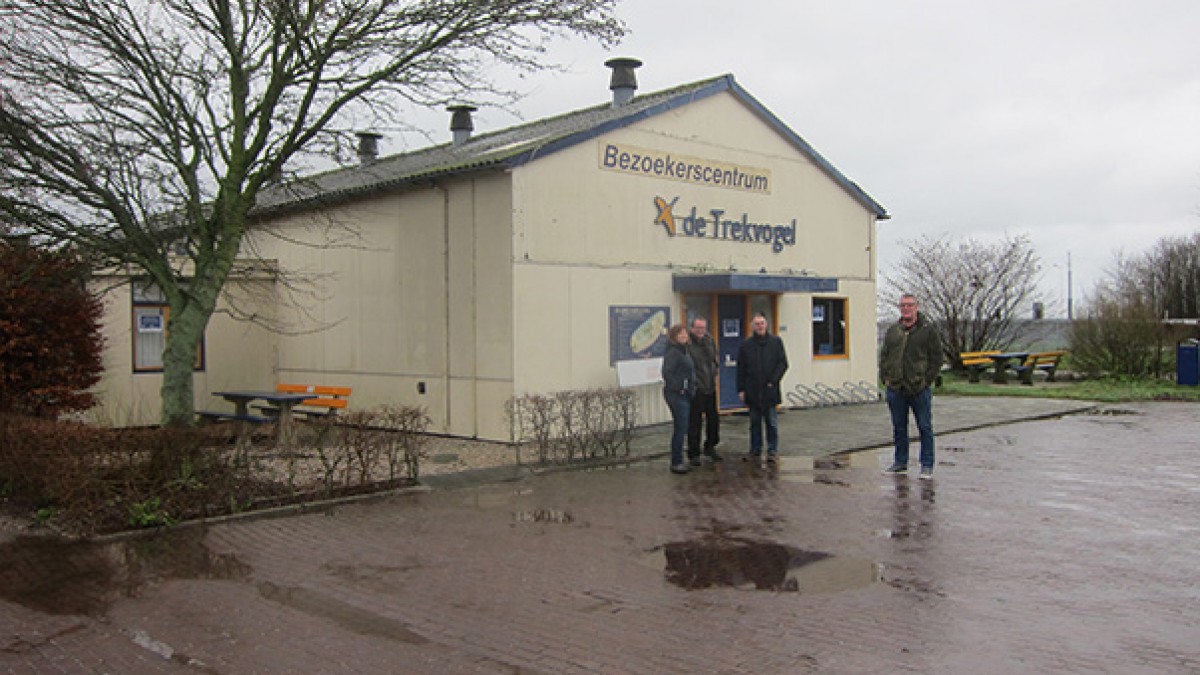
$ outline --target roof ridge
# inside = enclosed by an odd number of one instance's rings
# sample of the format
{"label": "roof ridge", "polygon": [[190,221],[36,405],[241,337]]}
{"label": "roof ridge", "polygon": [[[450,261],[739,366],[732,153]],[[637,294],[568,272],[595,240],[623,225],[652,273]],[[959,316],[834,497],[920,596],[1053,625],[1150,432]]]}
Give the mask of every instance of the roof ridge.
{"label": "roof ridge", "polygon": [[856,184],[844,175],[737,82],[732,74],[728,73],[641,94],[618,106],[602,103],[506,127],[474,136],[460,143],[449,142],[380,157],[370,163],[342,167],[306,176],[269,188],[261,193],[254,215],[260,217],[317,206],[344,202],[369,193],[455,174],[515,167],[641,120],[718,93],[727,91],[774,129],[857,201],[880,218],[889,218],[887,211]]}

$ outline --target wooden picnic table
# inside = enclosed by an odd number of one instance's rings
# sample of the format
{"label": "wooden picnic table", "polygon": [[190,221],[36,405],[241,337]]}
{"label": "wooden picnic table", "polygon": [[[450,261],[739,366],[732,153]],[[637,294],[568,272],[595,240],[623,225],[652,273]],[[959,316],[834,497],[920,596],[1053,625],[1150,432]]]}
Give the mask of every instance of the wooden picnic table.
{"label": "wooden picnic table", "polygon": [[235,404],[235,412],[231,418],[239,423],[238,438],[239,448],[248,442],[251,423],[259,421],[275,421],[275,418],[263,418],[249,413],[250,402],[261,400],[278,409],[276,443],[280,446],[290,445],[293,439],[293,421],[292,408],[307,399],[311,398],[311,394],[303,393],[280,392],[272,390],[231,390],[213,392],[213,396],[219,396]]}
{"label": "wooden picnic table", "polygon": [[987,355],[987,358],[991,359],[994,365],[993,382],[996,384],[1007,384],[1007,379],[1006,372],[1010,366],[1010,362],[1015,360],[1019,366],[1029,356],[1029,352],[1004,352],[1000,353]]}

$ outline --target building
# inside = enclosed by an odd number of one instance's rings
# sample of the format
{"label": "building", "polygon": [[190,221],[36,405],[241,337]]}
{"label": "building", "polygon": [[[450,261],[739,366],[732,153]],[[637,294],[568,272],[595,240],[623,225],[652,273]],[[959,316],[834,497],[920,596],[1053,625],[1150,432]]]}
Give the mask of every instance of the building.
{"label": "building", "polygon": [[[279,269],[281,281],[249,274],[235,285],[265,315],[299,329],[278,334],[218,317],[210,327],[197,373],[198,406],[221,406],[201,394],[223,388],[261,388],[279,381],[353,385],[352,408],[404,402],[426,406],[438,431],[466,437],[508,439],[505,402],[515,394],[638,384],[665,344],[665,327],[697,314],[707,317],[722,354],[721,406],[738,406],[734,382],[736,352],[753,313],[762,311],[786,344],[792,365],[782,385],[876,381],[875,228],[888,213],[728,75],[635,97],[637,60],[612,59],[612,102],[498,131],[473,135],[469,106],[452,108],[452,143],[394,156],[378,157],[376,134],[361,135],[360,164],[282,185],[259,202],[254,251]],[[157,397],[157,377],[114,361],[124,371],[111,373],[105,385],[115,398]],[[126,345],[140,300],[131,294],[114,301],[111,345]],[[670,419],[657,386],[640,386],[643,424]],[[345,233],[344,245],[327,245],[330,233]]]}

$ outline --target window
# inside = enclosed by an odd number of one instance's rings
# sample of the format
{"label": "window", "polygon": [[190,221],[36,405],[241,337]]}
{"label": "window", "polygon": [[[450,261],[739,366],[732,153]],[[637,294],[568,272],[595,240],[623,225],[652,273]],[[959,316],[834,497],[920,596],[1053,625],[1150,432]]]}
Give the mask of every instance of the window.
{"label": "window", "polygon": [[[132,284],[133,354],[133,368],[135,372],[161,372],[163,367],[162,356],[165,346],[169,316],[169,308],[164,294],[150,281],[136,281]],[[194,367],[198,370],[203,369],[203,357],[204,351],[202,342],[197,351],[197,357]]]}
{"label": "window", "polygon": [[[779,326],[775,314],[775,296],[769,295],[752,294],[748,296],[748,319],[752,319],[757,314],[763,314],[768,323],[767,332],[770,334],[778,334],[779,330]],[[750,324],[748,321],[746,325],[747,329],[746,335],[749,336]]]}
{"label": "window", "polygon": [[704,318],[708,324],[711,331],[714,321],[713,300],[713,296],[705,294],[701,295],[690,294],[684,296],[684,324],[690,327],[692,320],[697,317]]}
{"label": "window", "polygon": [[813,354],[818,357],[831,356],[847,356],[846,335],[847,331],[846,320],[846,300],[842,298],[813,298]]}

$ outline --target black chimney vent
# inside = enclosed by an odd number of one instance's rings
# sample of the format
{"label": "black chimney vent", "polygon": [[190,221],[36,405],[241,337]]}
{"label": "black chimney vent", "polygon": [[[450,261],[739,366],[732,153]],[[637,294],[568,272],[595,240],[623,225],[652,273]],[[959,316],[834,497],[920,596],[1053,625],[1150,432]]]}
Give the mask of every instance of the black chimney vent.
{"label": "black chimney vent", "polygon": [[605,62],[606,66],[612,69],[612,73],[609,87],[613,93],[612,106],[617,107],[627,104],[632,99],[637,88],[635,69],[642,65],[642,61],[632,58],[613,58]]}
{"label": "black chimney vent", "polygon": [[460,145],[469,139],[474,128],[471,113],[477,110],[476,106],[466,105],[449,106],[446,110],[452,113],[450,128],[453,134],[453,142],[455,146]]}
{"label": "black chimney vent", "polygon": [[371,132],[357,132],[356,135],[359,139],[359,143],[357,152],[360,163],[365,165],[374,162],[378,157],[378,141],[382,138],[382,134]]}

